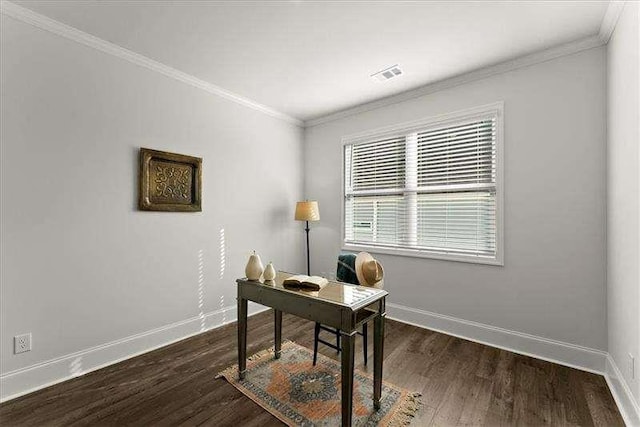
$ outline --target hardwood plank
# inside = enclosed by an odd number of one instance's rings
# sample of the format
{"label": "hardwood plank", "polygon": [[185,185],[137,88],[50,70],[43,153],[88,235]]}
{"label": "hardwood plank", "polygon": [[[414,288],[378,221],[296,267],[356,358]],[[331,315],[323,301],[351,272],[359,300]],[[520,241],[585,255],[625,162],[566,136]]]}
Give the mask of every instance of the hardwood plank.
{"label": "hardwood plank", "polygon": [[494,376],[490,402],[487,415],[484,425],[489,426],[497,426],[512,425],[513,415],[514,380],[515,364],[516,355],[503,350],[499,350],[498,357],[498,362],[496,367]]}
{"label": "hardwood plank", "polygon": [[[622,426],[623,422],[603,377],[393,321],[388,321],[385,332],[384,379],[401,387],[422,393],[424,404],[412,423],[417,426],[436,425],[539,425]],[[0,424],[4,426],[76,425],[233,426],[279,426],[283,424],[225,381],[213,379],[217,373],[236,362],[236,324],[229,324],[108,367],[36,392],[0,405]],[[249,355],[273,345],[273,313],[269,311],[250,318],[248,328]],[[311,349],[313,341],[313,323],[287,314],[283,318],[283,336]],[[363,365],[361,337],[356,340],[356,368],[365,371],[372,369]],[[335,350],[321,346],[320,353],[339,361]]]}
{"label": "hardwood plank", "polygon": [[478,368],[475,374],[481,378],[490,380],[494,377],[498,364],[500,350],[492,347],[484,346],[480,359],[478,363]]}
{"label": "hardwood plank", "polygon": [[525,363],[518,356],[515,366],[515,381],[513,405],[513,421],[515,425],[532,425],[539,426],[546,425],[545,419],[539,412],[540,408],[536,404],[538,397],[536,383],[536,369],[529,364]]}
{"label": "hardwood plank", "polygon": [[478,376],[469,380],[463,384],[467,389],[459,420],[457,424],[461,426],[478,426],[483,425],[487,415],[491,399],[491,392],[493,384],[491,380]]}
{"label": "hardwood plank", "polygon": [[605,383],[601,382],[599,376],[593,374],[585,375],[581,377],[585,397],[594,425],[599,426],[624,426],[624,423],[620,416],[610,391]]}

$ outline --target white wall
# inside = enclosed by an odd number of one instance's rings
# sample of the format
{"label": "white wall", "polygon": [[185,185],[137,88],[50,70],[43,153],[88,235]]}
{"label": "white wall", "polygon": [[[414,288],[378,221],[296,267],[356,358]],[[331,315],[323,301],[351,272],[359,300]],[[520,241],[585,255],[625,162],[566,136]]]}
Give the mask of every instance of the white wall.
{"label": "white wall", "polygon": [[319,201],[322,219],[312,230],[312,269],[317,272],[334,270],[337,255],[341,249],[340,235],[341,183],[341,136],[504,100],[505,184],[505,267],[384,255],[378,256],[385,268],[386,284],[391,302],[419,311],[395,310],[396,313],[438,314],[594,349],[606,350],[605,237],[605,82],[605,49],[601,47],[487,78],[309,128],[305,131],[305,196]]}
{"label": "white wall", "polygon": [[[3,375],[3,397],[54,379],[28,370],[12,376],[10,372],[108,343],[129,346],[138,338],[125,338],[174,323],[180,327],[208,312],[218,316],[201,321],[208,327],[235,316],[235,278],[243,276],[246,259],[253,248],[280,268],[294,270],[303,269],[303,228],[292,220],[294,204],[302,196],[302,129],[140,67],[2,15],[2,128],[1,133],[2,174],[1,371]],[[165,213],[143,212],[136,210],[138,150],[139,146],[203,157],[203,201],[201,213]],[[12,336],[28,332],[33,334],[33,351],[13,356]],[[78,372],[92,367],[84,365],[67,367]],[[198,275],[202,264],[203,280]]]}
{"label": "white wall", "polygon": [[[636,407],[640,401],[640,212],[640,77],[639,54],[640,48],[639,5],[635,2],[626,2],[607,48],[608,58],[608,117],[607,218],[608,256],[607,273],[608,339],[609,353],[617,366],[623,379],[635,397]],[[632,379],[629,367],[629,353],[636,359],[636,376]],[[640,424],[640,414],[638,412],[636,422]]]}

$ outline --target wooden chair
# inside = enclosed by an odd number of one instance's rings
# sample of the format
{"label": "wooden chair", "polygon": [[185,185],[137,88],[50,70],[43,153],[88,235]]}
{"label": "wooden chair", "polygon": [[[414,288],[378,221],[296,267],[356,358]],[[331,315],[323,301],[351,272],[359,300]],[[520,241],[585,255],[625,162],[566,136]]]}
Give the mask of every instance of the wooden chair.
{"label": "wooden chair", "polygon": [[[324,344],[334,349],[339,353],[341,351],[340,336],[340,330],[335,328],[329,327],[316,322],[315,326],[314,341],[314,350],[313,365],[315,366],[317,361],[318,345],[320,343]],[[359,285],[355,272],[354,266],[356,254],[340,254],[338,258],[337,273],[336,277],[338,281],[348,283],[355,285]],[[368,341],[367,328],[367,323],[363,324],[362,332],[357,333],[363,337],[363,345],[364,365],[367,365]],[[325,331],[335,335],[336,343],[334,344],[319,337],[321,331]]]}

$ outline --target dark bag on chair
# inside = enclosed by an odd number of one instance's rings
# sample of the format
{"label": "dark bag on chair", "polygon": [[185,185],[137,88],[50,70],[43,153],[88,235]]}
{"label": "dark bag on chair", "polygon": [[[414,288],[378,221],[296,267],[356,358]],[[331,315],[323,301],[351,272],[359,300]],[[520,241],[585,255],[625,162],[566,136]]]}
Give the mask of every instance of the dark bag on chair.
{"label": "dark bag on chair", "polygon": [[338,256],[337,270],[336,277],[338,281],[352,284],[359,285],[359,282],[356,274],[355,267],[356,254],[348,253],[343,253]]}

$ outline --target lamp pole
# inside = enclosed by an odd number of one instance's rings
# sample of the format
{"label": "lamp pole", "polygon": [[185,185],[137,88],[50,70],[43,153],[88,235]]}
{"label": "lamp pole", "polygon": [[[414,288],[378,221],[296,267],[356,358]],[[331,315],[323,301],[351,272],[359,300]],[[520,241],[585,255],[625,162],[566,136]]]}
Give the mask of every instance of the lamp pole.
{"label": "lamp pole", "polygon": [[310,259],[309,240],[309,232],[310,230],[309,225],[309,221],[306,221],[306,229],[305,227],[306,235],[307,257],[307,275],[311,276],[310,275]]}

